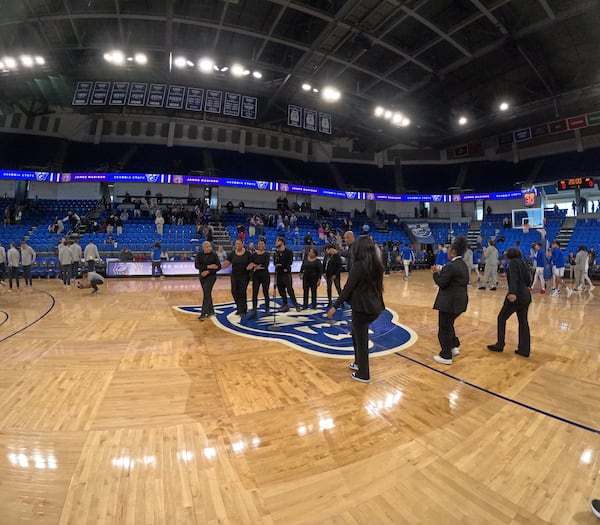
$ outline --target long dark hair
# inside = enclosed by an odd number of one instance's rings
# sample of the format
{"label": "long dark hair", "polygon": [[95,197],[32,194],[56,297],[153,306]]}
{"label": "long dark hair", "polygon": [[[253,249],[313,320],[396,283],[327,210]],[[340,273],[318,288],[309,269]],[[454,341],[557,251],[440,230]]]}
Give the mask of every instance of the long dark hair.
{"label": "long dark hair", "polygon": [[[377,295],[382,296],[383,292],[383,280],[384,268],[381,255],[378,249],[370,238],[366,236],[359,236],[352,244],[351,249],[353,264],[360,262],[360,270],[363,275],[363,279],[371,284]],[[359,267],[353,265],[353,270]]]}

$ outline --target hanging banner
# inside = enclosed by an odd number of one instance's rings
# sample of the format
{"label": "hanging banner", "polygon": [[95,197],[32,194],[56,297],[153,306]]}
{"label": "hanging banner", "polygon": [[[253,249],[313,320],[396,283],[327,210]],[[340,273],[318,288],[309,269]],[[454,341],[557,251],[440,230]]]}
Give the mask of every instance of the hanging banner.
{"label": "hanging banner", "polygon": [[167,86],[163,84],[151,84],[149,90],[148,97],[146,105],[149,107],[163,107],[165,103],[166,96],[167,90]]}
{"label": "hanging banner", "polygon": [[525,141],[531,139],[531,128],[527,128],[525,129],[518,130],[514,132],[514,141],[516,142],[520,142]]}
{"label": "hanging banner", "polygon": [[586,115],[588,124],[589,126],[596,125],[600,124],[600,112],[593,112],[595,113],[590,113]]}
{"label": "hanging banner", "polygon": [[545,124],[541,125],[539,125],[531,128],[531,131],[532,137],[538,137],[543,136],[548,134],[548,126]]}
{"label": "hanging banner", "polygon": [[332,133],[332,118],[331,114],[323,113],[319,112],[319,130],[321,133],[330,134]]}
{"label": "hanging banner", "polygon": [[453,150],[453,157],[455,158],[459,158],[468,156],[468,146],[466,145],[460,145],[462,146],[455,147]]}
{"label": "hanging banner", "polygon": [[257,98],[248,96],[242,96],[241,111],[241,117],[249,119],[256,119],[257,115]]}
{"label": "hanging banner", "polygon": [[295,127],[302,127],[302,115],[303,111],[302,107],[297,106],[293,105],[288,105],[288,125]]}
{"label": "hanging banner", "polygon": [[148,84],[144,83],[132,83],[130,89],[128,101],[128,105],[133,106],[144,106],[147,92]]}
{"label": "hanging banner", "polygon": [[223,110],[223,114],[229,116],[233,116],[238,117],[240,114],[241,99],[241,95],[233,93],[226,92],[224,101]]}
{"label": "hanging banner", "polygon": [[575,117],[569,118],[568,117],[567,121],[569,129],[577,129],[582,128],[587,126],[587,123],[585,115]]}
{"label": "hanging banner", "polygon": [[202,111],[203,104],[204,90],[199,88],[188,88],[185,106],[185,110],[196,111]]}
{"label": "hanging banner", "polygon": [[304,108],[304,121],[303,128],[312,131],[317,131],[317,111],[308,108]]}
{"label": "hanging banner", "polygon": [[220,113],[221,111],[222,99],[223,95],[222,91],[216,90],[210,90],[206,90],[205,104],[204,111],[210,113]]}
{"label": "hanging banner", "polygon": [[109,105],[116,106],[121,106],[126,104],[129,85],[129,82],[113,82],[112,89],[109,101]]}
{"label": "hanging banner", "polygon": [[92,105],[104,105],[106,104],[110,88],[110,82],[96,82],[92,93],[92,97],[90,103]]}
{"label": "hanging banner", "polygon": [[169,86],[169,88],[165,107],[172,109],[182,109],[183,107],[186,89],[185,87],[181,86]]}
{"label": "hanging banner", "polygon": [[89,101],[93,85],[93,82],[78,82],[76,88],[73,99],[72,105],[76,106],[87,105]]}
{"label": "hanging banner", "polygon": [[551,134],[560,133],[561,133],[568,130],[567,124],[566,120],[559,120],[561,121],[556,121],[549,123],[549,127],[550,131]]}

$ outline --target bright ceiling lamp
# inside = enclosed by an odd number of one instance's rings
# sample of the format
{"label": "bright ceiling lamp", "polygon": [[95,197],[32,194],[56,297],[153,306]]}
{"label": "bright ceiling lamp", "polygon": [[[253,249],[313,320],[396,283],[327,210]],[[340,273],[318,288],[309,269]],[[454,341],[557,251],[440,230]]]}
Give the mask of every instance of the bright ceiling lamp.
{"label": "bright ceiling lamp", "polygon": [[402,120],[400,125],[403,127],[405,127],[409,126],[411,122],[409,118],[404,117]]}
{"label": "bright ceiling lamp", "polygon": [[500,111],[506,111],[509,109],[509,105],[506,101],[502,101],[499,106]]}
{"label": "bright ceiling lamp", "polygon": [[263,75],[262,74],[262,73],[258,71],[254,71],[252,74],[252,76],[256,79],[261,79]]}
{"label": "bright ceiling lamp", "polygon": [[36,56],[35,59],[36,64],[39,65],[43,65],[45,64],[45,60],[44,57],[40,56]]}
{"label": "bright ceiling lamp", "polygon": [[330,102],[336,102],[341,98],[341,94],[339,90],[334,87],[328,86],[327,86],[323,88],[322,92],[322,96],[325,101]]}
{"label": "bright ceiling lamp", "polygon": [[390,120],[391,119],[393,114],[392,113],[390,110],[385,110],[383,115],[386,120]]}
{"label": "bright ceiling lamp", "polygon": [[461,116],[458,120],[458,124],[462,126],[466,125],[468,121],[468,120],[465,116]]}
{"label": "bright ceiling lamp", "polygon": [[397,125],[400,125],[404,117],[403,116],[401,113],[394,113],[392,117],[392,122]]}
{"label": "bright ceiling lamp", "polygon": [[378,117],[380,117],[382,116],[384,112],[384,108],[380,106],[377,106],[374,111],[374,115]]}
{"label": "bright ceiling lamp", "polygon": [[187,62],[185,57],[184,57],[179,56],[174,59],[173,64],[178,68],[183,68],[185,67]]}
{"label": "bright ceiling lamp", "polygon": [[302,89],[305,91],[309,91],[313,88],[312,87],[311,85],[307,83],[303,83],[302,85]]}
{"label": "bright ceiling lamp", "polygon": [[125,58],[124,54],[120,51],[114,51],[111,53],[112,57],[112,62],[116,64],[122,64],[125,62]]}
{"label": "bright ceiling lamp", "polygon": [[215,67],[214,60],[211,59],[207,57],[206,57],[199,59],[198,65],[199,69],[203,72],[206,73],[210,73],[213,69]]}
{"label": "bright ceiling lamp", "polygon": [[137,64],[143,65],[147,64],[148,60],[147,56],[143,53],[137,53],[134,55],[134,59]]}
{"label": "bright ceiling lamp", "polygon": [[245,69],[244,67],[237,63],[232,65],[231,70],[231,74],[237,77],[240,77],[244,75]]}
{"label": "bright ceiling lamp", "polygon": [[13,69],[17,67],[17,63],[15,59],[11,57],[5,57],[3,60],[4,64],[7,69]]}
{"label": "bright ceiling lamp", "polygon": [[34,61],[32,57],[28,55],[22,55],[20,58],[22,65],[26,67],[31,67],[34,65]]}

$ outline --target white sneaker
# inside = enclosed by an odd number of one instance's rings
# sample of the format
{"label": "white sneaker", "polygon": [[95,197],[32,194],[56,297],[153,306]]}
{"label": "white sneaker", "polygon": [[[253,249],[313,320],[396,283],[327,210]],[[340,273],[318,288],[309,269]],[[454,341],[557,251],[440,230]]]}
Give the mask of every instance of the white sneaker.
{"label": "white sneaker", "polygon": [[560,295],[560,291],[558,290],[554,290],[551,294],[552,297],[559,297]]}
{"label": "white sneaker", "polygon": [[448,365],[452,365],[453,363],[452,359],[445,359],[438,355],[436,355],[432,358],[438,363]]}
{"label": "white sneaker", "polygon": [[458,347],[455,347],[451,349],[452,356],[455,357],[459,355],[460,355],[460,351]]}
{"label": "white sneaker", "polygon": [[595,286],[591,285],[590,285],[588,289],[589,292],[593,291],[595,288]]}
{"label": "white sneaker", "polygon": [[573,289],[567,287],[566,292],[567,298],[570,298],[573,293]]}

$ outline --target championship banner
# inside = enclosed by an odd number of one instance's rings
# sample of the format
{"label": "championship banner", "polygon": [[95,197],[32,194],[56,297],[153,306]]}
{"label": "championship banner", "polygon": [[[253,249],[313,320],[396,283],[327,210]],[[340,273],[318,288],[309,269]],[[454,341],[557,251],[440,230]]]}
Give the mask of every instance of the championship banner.
{"label": "championship banner", "polygon": [[531,131],[532,137],[538,137],[547,135],[549,133],[547,124],[542,124],[544,125],[539,125],[531,128]]}
{"label": "championship banner", "polygon": [[416,222],[409,223],[408,221],[407,226],[411,234],[413,235],[416,241],[425,244],[434,244],[435,242],[431,229],[428,223]]}
{"label": "championship banner", "polygon": [[596,125],[600,124],[600,112],[593,112],[595,113],[590,113],[586,115],[588,124],[589,126]]}
{"label": "championship banner", "polygon": [[202,111],[203,104],[204,90],[199,88],[188,88],[185,107],[186,110],[195,111]]}
{"label": "championship banner", "polygon": [[166,104],[165,107],[172,109],[182,109],[183,107],[186,88],[182,86],[169,86]]}
{"label": "championship banner", "polygon": [[243,96],[242,95],[241,116],[243,118],[252,119],[256,119],[257,115],[257,97]]}
{"label": "championship banner", "polygon": [[571,129],[577,129],[587,127],[587,123],[585,115],[575,117],[569,118],[568,117],[567,122],[570,130]]}
{"label": "championship banner", "polygon": [[144,106],[148,85],[149,84],[143,83],[132,83],[131,86],[128,101],[128,105],[133,106]]}
{"label": "championship banner", "polygon": [[332,133],[332,118],[331,114],[323,113],[319,112],[319,130],[321,133],[330,134]]}
{"label": "championship banner", "polygon": [[302,127],[302,117],[303,111],[302,107],[297,106],[293,105],[288,105],[288,125],[295,127]]}
{"label": "championship banner", "polygon": [[549,127],[550,131],[551,134],[560,133],[567,131],[568,129],[566,120],[559,120],[561,121],[556,121],[549,123]]}
{"label": "championship banner", "polygon": [[304,123],[303,128],[312,131],[317,131],[317,118],[318,114],[317,111],[311,109],[305,108],[304,111]]}
{"label": "championship banner", "polygon": [[466,145],[461,145],[463,146],[458,146],[453,149],[453,157],[456,158],[464,157],[468,156],[468,146]]}
{"label": "championship banner", "polygon": [[107,101],[110,88],[110,82],[96,82],[92,93],[92,97],[90,103],[92,105],[105,105]]}
{"label": "championship banner", "polygon": [[146,105],[149,107],[163,107],[165,102],[167,90],[167,86],[163,84],[151,84],[149,90],[148,97]]}
{"label": "championship banner", "polygon": [[116,106],[121,106],[126,104],[129,85],[129,82],[114,82],[113,84],[111,93],[109,101],[109,105]]}
{"label": "championship banner", "polygon": [[528,140],[532,139],[531,138],[531,130],[530,128],[526,128],[524,129],[518,130],[514,132],[514,141],[516,142],[520,142]]}
{"label": "championship banner", "polygon": [[93,83],[91,82],[78,82],[76,88],[72,102],[72,105],[76,106],[87,105],[92,91]]}
{"label": "championship banner", "polygon": [[216,90],[210,90],[206,89],[205,104],[204,110],[208,113],[220,113],[221,111],[222,99],[223,95],[222,91]]}
{"label": "championship banner", "polygon": [[238,117],[240,115],[241,101],[241,95],[239,94],[226,92],[223,107],[223,115]]}

